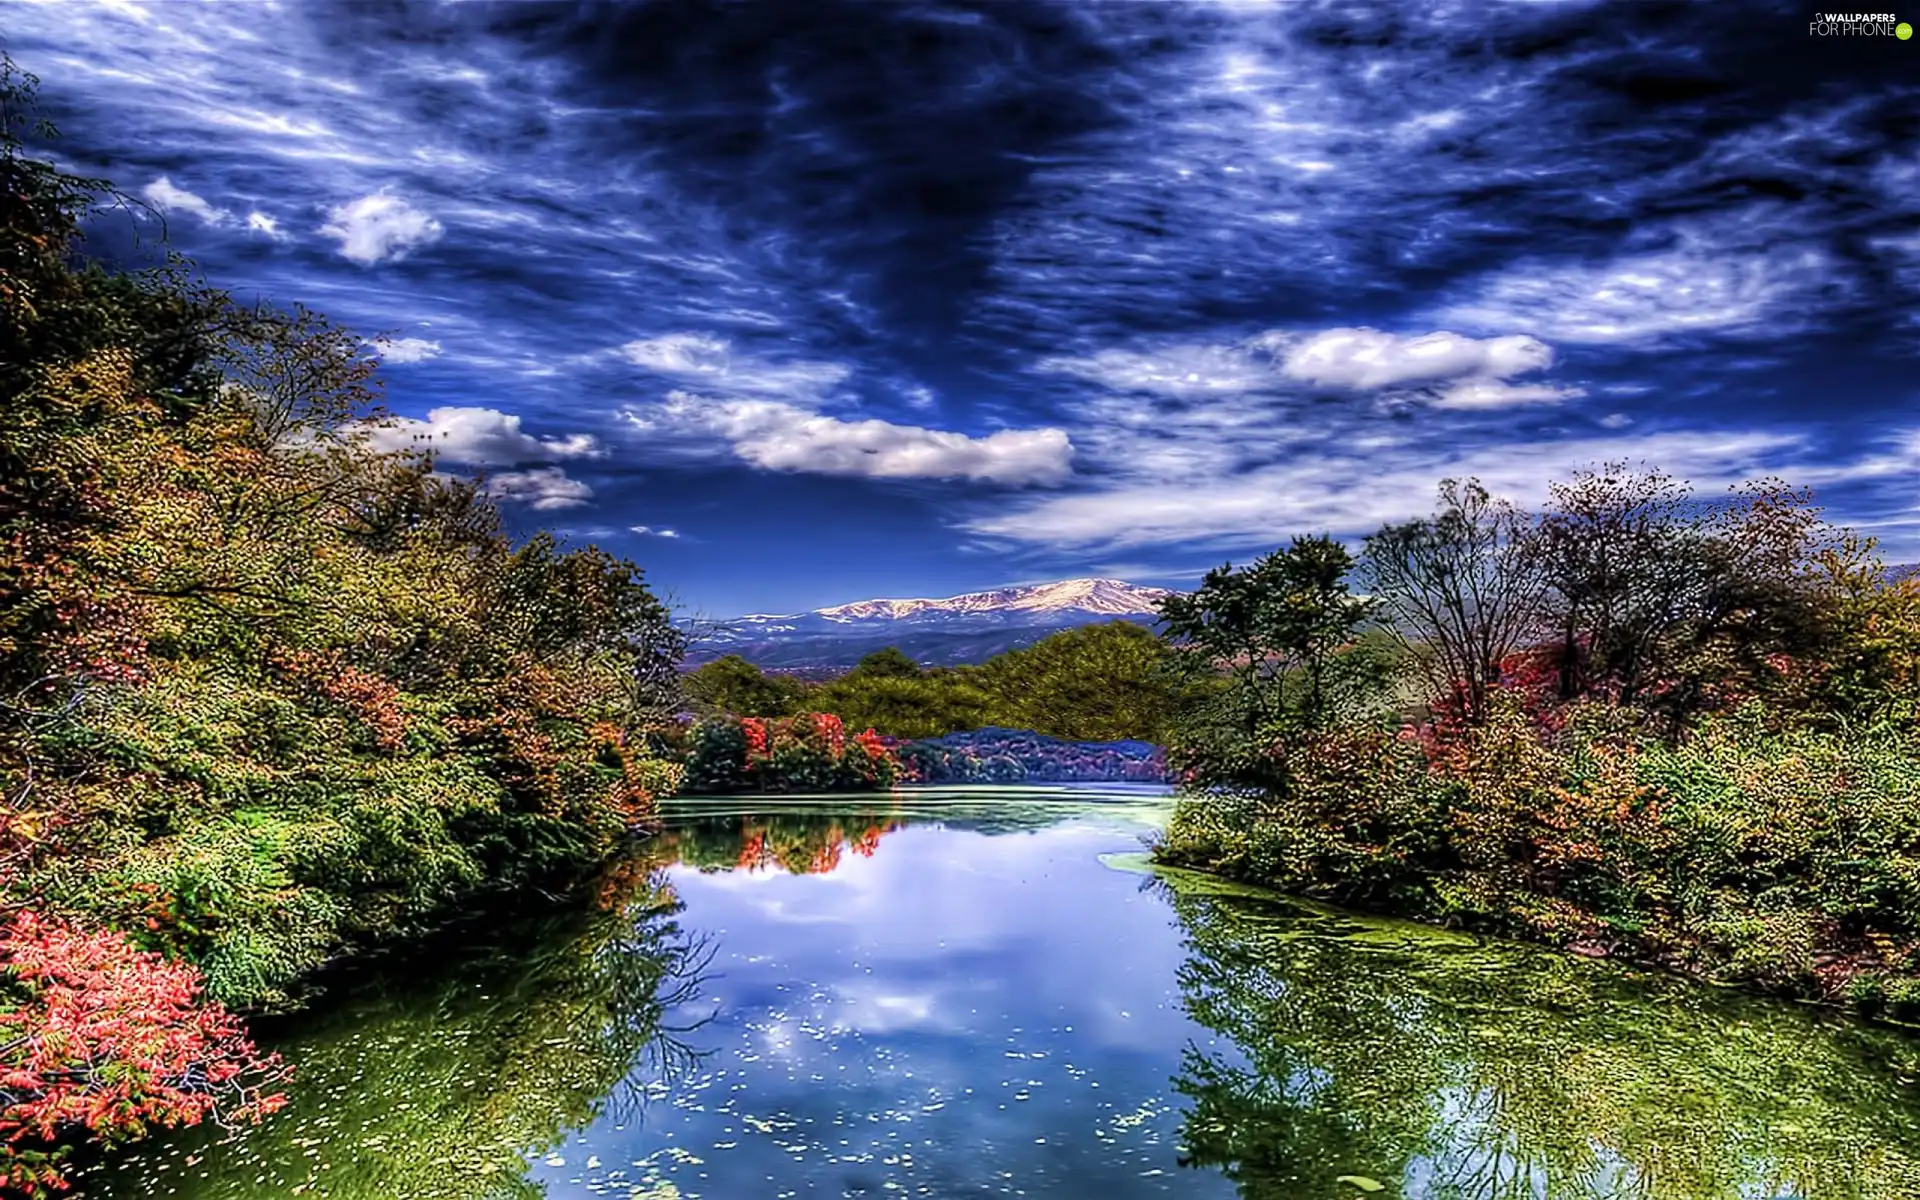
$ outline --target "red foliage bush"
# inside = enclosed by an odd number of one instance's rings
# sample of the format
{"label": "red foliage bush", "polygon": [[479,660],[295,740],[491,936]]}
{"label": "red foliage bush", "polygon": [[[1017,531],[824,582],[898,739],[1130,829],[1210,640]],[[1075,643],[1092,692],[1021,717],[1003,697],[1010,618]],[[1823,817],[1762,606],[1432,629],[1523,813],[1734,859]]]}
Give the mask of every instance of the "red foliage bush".
{"label": "red foliage bush", "polygon": [[141,1136],[149,1127],[257,1120],[282,1106],[285,1097],[272,1091],[291,1074],[276,1055],[260,1055],[229,1011],[203,998],[197,969],[136,948],[117,932],[83,930],[25,911],[0,930],[0,1195],[44,1196],[68,1188],[57,1143],[83,1128],[105,1143]]}
{"label": "red foliage bush", "polygon": [[871,729],[849,737],[842,718],[830,713],[807,712],[780,719],[720,717],[699,723],[688,738],[686,790],[694,795],[758,790],[773,792],[886,789],[901,779],[901,764],[891,741]]}
{"label": "red foliage bush", "polygon": [[764,719],[753,717],[741,718],[740,725],[747,744],[749,764],[769,756],[770,751],[770,737],[767,723]]}
{"label": "red foliage bush", "polygon": [[400,689],[380,675],[352,667],[338,651],[303,651],[280,655],[274,664],[290,679],[346,710],[365,726],[380,750],[391,754],[403,748],[408,719],[399,706]]}

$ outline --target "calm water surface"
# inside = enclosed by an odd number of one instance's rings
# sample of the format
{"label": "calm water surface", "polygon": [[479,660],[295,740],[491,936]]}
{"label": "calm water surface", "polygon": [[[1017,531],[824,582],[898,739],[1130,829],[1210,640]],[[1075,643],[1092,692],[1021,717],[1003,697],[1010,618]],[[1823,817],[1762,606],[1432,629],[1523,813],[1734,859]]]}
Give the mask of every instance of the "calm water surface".
{"label": "calm water surface", "polygon": [[349,1200],[908,1196],[1406,1198],[1911,1200],[1920,1193],[1920,1039],[1555,954],[1328,912],[1184,874],[1147,875],[1138,854],[1169,802],[1144,791],[957,789],[897,796],[675,804],[650,856],[609,875],[591,912],[511,923],[431,956],[419,954],[328,1000],[321,1014],[266,1034],[301,1069],[288,1110],[225,1141],[205,1130],[150,1142],[85,1179],[84,1194],[102,1199],[334,1197]]}

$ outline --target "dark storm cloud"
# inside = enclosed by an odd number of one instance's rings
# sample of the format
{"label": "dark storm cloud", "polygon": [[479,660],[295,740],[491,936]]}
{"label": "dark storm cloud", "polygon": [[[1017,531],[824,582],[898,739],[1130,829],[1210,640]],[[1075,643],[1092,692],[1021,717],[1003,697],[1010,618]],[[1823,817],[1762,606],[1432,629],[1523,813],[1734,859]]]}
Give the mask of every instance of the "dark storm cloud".
{"label": "dark storm cloud", "polygon": [[[66,131],[58,153],[163,207],[169,236],[220,282],[387,333],[391,398],[417,429],[484,462],[527,521],[615,530],[712,607],[775,608],[887,590],[937,591],[1124,563],[1165,573],[1312,527],[1350,533],[1421,505],[1433,478],[1471,470],[1525,495],[1544,471],[1605,457],[1653,457],[1709,483],[1776,468],[1817,483],[1840,516],[1875,522],[1900,547],[1920,546],[1908,470],[1919,458],[1920,92],[1911,42],[1809,37],[1806,12],[1786,4],[1209,2],[661,3],[632,4],[7,5],[4,26]],[[95,247],[131,254],[124,217]],[[872,543],[846,541],[864,516]]]}

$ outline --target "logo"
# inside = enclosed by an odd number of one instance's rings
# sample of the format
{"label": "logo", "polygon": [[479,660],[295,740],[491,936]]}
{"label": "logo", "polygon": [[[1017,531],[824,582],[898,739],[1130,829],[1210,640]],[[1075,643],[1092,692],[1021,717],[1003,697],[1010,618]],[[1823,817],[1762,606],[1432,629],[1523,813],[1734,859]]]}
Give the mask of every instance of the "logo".
{"label": "logo", "polygon": [[1896,22],[1896,15],[1891,13],[1830,12],[1814,14],[1808,30],[1810,36],[1825,37],[1856,36],[1890,36],[1909,41],[1913,32],[1912,25],[1903,21]]}

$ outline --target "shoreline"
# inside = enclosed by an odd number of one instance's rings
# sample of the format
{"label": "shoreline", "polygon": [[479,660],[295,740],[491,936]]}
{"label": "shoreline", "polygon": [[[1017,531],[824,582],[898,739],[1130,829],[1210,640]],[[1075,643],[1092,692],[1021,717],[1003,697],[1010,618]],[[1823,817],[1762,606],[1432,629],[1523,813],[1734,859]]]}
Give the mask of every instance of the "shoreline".
{"label": "shoreline", "polygon": [[1617,953],[1625,944],[1596,953],[1577,948],[1579,942],[1558,944],[1497,923],[1449,922],[1385,908],[1321,899],[1290,892],[1271,884],[1188,863],[1161,857],[1161,846],[1157,843],[1146,852],[1144,866],[1149,873],[1174,872],[1205,879],[1218,886],[1221,893],[1280,900],[1289,904],[1416,926],[1425,931],[1508,942],[1632,971],[1658,975],[1695,986],[1752,999],[1788,1003],[1846,1020],[1920,1037],[1920,1020],[1902,1020],[1882,1012],[1867,1012],[1841,998],[1755,985],[1749,981],[1711,976],[1650,955]]}

